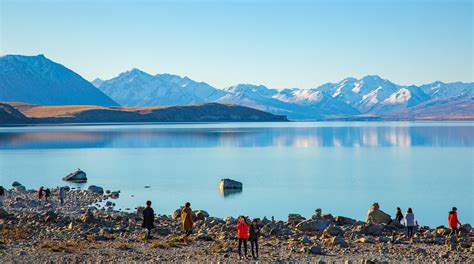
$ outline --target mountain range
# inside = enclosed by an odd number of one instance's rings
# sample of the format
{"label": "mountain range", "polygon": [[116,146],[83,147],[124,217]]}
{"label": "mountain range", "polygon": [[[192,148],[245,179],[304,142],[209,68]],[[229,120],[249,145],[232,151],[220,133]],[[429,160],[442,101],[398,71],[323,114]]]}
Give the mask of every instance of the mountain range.
{"label": "mountain range", "polygon": [[51,105],[85,104],[104,106],[114,106],[118,105],[130,107],[167,106],[207,103],[213,102],[227,104],[237,104],[279,115],[286,115],[289,119],[298,120],[355,119],[365,118],[396,119],[474,119],[474,83],[445,83],[438,81],[420,86],[410,85],[399,85],[375,75],[369,75],[360,79],[348,78],[335,83],[328,83],[309,89],[292,88],[280,90],[269,88],[263,85],[239,84],[224,88],[214,87],[204,82],[198,82],[186,77],[169,74],[159,74],[153,75],[137,69],[124,72],[109,80],[96,79],[90,83],[69,69],[42,56],[30,56],[7,55],[0,58],[0,101],[18,101],[36,104]]}

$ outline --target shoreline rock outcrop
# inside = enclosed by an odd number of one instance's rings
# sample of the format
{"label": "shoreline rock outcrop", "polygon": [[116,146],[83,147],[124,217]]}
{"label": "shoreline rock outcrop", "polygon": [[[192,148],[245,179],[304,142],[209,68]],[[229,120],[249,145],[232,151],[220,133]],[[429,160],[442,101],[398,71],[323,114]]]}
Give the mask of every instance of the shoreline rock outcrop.
{"label": "shoreline rock outcrop", "polygon": [[[34,263],[41,262],[169,262],[185,263],[190,262],[203,263],[210,262],[233,263],[238,261],[236,233],[237,216],[221,218],[210,216],[205,210],[197,210],[193,212],[195,224],[190,243],[183,243],[180,239],[184,234],[178,214],[172,215],[155,215],[155,228],[152,232],[154,238],[150,240],[143,240],[144,231],[141,225],[141,206],[134,212],[124,212],[106,206],[108,199],[112,199],[111,195],[88,190],[72,189],[67,192],[64,206],[56,200],[58,189],[52,188],[52,199],[38,201],[36,190],[18,192],[14,189],[7,190],[4,203],[4,208],[0,208],[0,259],[9,261]],[[289,214],[286,221],[263,218],[259,221],[261,227],[260,248],[260,261],[272,263],[278,262],[307,263],[392,263],[446,262],[473,263],[473,241],[474,233],[470,225],[465,223],[460,229],[460,234],[455,236],[444,226],[433,228],[418,225],[413,239],[407,239],[405,227],[385,223],[379,224],[367,223],[343,216],[334,217],[318,208],[312,217],[307,218],[297,214]],[[154,210],[159,212],[159,204]]]}

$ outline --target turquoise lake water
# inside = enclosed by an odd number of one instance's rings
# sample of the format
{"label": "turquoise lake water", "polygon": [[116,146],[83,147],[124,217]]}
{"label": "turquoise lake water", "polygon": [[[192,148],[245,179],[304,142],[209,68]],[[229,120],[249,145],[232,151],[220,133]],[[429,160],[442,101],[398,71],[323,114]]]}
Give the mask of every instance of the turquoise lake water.
{"label": "turquoise lake water", "polygon": [[[381,209],[393,215],[396,207],[412,207],[419,224],[434,226],[446,224],[448,212],[453,205],[458,208],[460,221],[473,224],[474,122],[303,122],[285,123],[241,123],[173,124],[99,125],[32,127],[0,127],[0,184],[9,187],[13,181],[19,181],[28,188],[36,189],[41,185],[52,187],[67,185],[60,178],[79,167],[88,173],[89,182],[84,185],[68,185],[88,187],[91,183],[112,190],[121,190],[121,196],[116,202],[116,209],[134,208],[143,204],[148,199],[152,200],[156,213],[169,214],[186,201],[190,201],[194,209],[204,209],[214,216],[236,216],[243,214],[253,217],[274,216],[278,219],[286,219],[288,213],[298,213],[308,217],[318,208],[335,215],[342,215],[364,220],[367,209],[373,201],[379,202]],[[229,178],[244,182],[243,192],[221,194],[218,189],[219,178]]]}

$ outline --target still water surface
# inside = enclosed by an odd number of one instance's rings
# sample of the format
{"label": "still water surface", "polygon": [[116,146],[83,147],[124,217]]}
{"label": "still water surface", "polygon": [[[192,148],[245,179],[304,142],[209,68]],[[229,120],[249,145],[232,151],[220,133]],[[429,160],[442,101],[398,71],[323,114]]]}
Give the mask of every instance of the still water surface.
{"label": "still water surface", "polygon": [[[0,127],[0,185],[10,186],[13,181],[19,181],[27,187],[36,189],[40,185],[52,187],[66,184],[60,178],[79,167],[88,173],[89,182],[84,187],[93,184],[112,190],[122,190],[115,209],[133,208],[151,199],[156,213],[169,214],[185,201],[191,201],[193,209],[203,209],[215,216],[247,214],[252,217],[274,216],[279,219],[286,219],[288,213],[298,213],[310,217],[317,207],[336,215],[345,215],[363,220],[368,206],[376,200],[384,210],[393,215],[396,207],[412,207],[419,223],[432,226],[445,224],[449,208],[457,205],[461,222],[473,222],[474,122],[353,122],[333,122],[293,123],[239,123],[104,125],[33,127]],[[244,188],[241,193],[221,194],[217,187],[219,178],[231,178],[243,182]]]}

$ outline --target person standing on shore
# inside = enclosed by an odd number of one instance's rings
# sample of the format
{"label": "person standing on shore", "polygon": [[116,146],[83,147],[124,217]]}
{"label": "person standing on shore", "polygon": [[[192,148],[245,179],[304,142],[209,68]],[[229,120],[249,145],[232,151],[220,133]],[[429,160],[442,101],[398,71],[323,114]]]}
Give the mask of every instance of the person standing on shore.
{"label": "person standing on shore", "polygon": [[408,208],[405,217],[405,224],[407,228],[407,237],[411,239],[413,236],[413,232],[415,224],[415,217],[413,213],[412,208]]}
{"label": "person standing on shore", "polygon": [[192,232],[194,225],[192,218],[192,211],[190,207],[191,205],[188,201],[187,203],[186,201],[185,206],[181,211],[181,219],[183,227],[185,231],[185,237],[184,235],[183,240],[186,244],[188,239],[188,238],[192,233]]}
{"label": "person standing on shore", "polygon": [[460,233],[459,232],[459,226],[461,226],[461,224],[458,219],[457,212],[457,208],[455,207],[453,207],[448,216],[448,226],[450,227],[451,231],[451,235]]}
{"label": "person standing on shore", "polygon": [[147,229],[146,230],[145,235],[145,239],[151,239],[151,231],[154,227],[154,211],[151,207],[151,201],[147,201],[146,204],[146,208],[143,210],[142,215],[143,213],[143,218],[142,227]]}
{"label": "person standing on shore", "polygon": [[44,189],[43,191],[44,187],[42,185],[38,190],[38,198],[40,201],[43,197],[43,195]]}
{"label": "person standing on shore", "polygon": [[258,259],[258,237],[260,234],[260,227],[258,226],[257,219],[253,219],[251,224],[249,228],[249,240],[251,244],[251,250],[252,256],[254,260]]}
{"label": "person standing on shore", "polygon": [[248,235],[249,230],[249,226],[245,217],[240,215],[239,220],[239,221],[237,225],[237,229],[238,247],[239,259],[242,259],[241,248],[243,243],[244,247],[244,257],[247,258],[247,242],[249,234]]}
{"label": "person standing on shore", "polygon": [[3,206],[5,195],[5,190],[3,186],[0,186],[0,208],[4,207]]}
{"label": "person standing on shore", "polygon": [[48,187],[45,191],[45,200],[48,201],[49,196],[50,198],[51,192],[49,188]]}
{"label": "person standing on shore", "polygon": [[65,189],[62,187],[59,188],[59,192],[58,197],[59,195],[60,204],[62,205],[64,204],[65,194]]}
{"label": "person standing on shore", "polygon": [[403,218],[403,214],[400,207],[397,207],[396,216],[395,218],[398,222],[399,223],[401,224],[402,221],[404,217]]}

